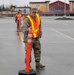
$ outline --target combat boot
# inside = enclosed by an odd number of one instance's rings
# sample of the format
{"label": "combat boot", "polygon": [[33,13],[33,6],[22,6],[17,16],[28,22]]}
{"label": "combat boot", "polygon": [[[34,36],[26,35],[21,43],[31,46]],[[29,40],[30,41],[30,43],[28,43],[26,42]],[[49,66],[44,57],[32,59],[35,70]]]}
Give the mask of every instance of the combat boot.
{"label": "combat boot", "polygon": [[46,66],[41,64],[41,63],[36,63],[36,68],[41,69],[39,68],[44,68]]}

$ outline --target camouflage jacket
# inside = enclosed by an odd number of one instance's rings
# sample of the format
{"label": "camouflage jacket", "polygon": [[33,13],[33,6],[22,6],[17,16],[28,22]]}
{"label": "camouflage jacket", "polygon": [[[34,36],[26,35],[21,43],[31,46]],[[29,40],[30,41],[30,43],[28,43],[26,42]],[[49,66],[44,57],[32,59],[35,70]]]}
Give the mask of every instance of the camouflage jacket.
{"label": "camouflage jacket", "polygon": [[[25,18],[25,19],[22,26],[21,25],[21,30],[24,34],[24,41],[26,44],[27,40],[28,32],[29,25],[30,27],[30,22],[28,18]],[[42,33],[41,24],[41,20],[40,22],[40,26],[39,30],[40,28],[40,33],[38,37],[36,38],[38,39],[42,37]]]}

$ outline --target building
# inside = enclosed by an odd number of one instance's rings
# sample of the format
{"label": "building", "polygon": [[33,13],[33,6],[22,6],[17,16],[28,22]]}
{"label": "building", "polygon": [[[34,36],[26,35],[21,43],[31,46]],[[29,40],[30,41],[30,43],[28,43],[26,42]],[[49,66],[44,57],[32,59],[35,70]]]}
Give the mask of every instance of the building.
{"label": "building", "polygon": [[29,7],[17,7],[12,5],[10,10],[2,11],[0,13],[1,15],[10,16],[10,17],[15,16],[16,13],[20,10],[21,10],[21,13],[24,14],[30,14],[31,8]]}
{"label": "building", "polygon": [[67,14],[68,16],[69,12],[69,4],[59,1],[56,1],[50,4],[49,5],[50,14],[59,15],[66,15]]}
{"label": "building", "polygon": [[70,13],[74,13],[74,0],[69,0],[69,1]]}
{"label": "building", "polygon": [[17,13],[20,9],[21,11],[21,13],[24,14],[30,14],[31,8],[29,7],[16,7],[15,10]]}
{"label": "building", "polygon": [[38,9],[39,11],[44,12],[49,12],[49,2],[51,1],[46,1],[44,2],[29,2],[31,8],[35,8],[34,7]]}
{"label": "building", "polygon": [[43,13],[41,14],[50,15],[62,15],[67,14],[68,16],[69,12],[69,4],[65,3],[61,1],[56,1],[52,3],[49,2],[51,1],[46,1],[44,2],[31,2],[29,3],[31,8],[35,7],[36,8],[40,11]]}
{"label": "building", "polygon": [[20,9],[21,11],[21,13],[24,14],[30,14],[31,8],[37,8],[38,11],[40,15],[44,15],[48,16],[53,15],[57,16],[62,15],[74,15],[74,0],[69,0],[69,4],[58,0],[52,3],[49,2],[51,1],[39,2],[29,2],[29,7],[17,7],[12,5],[10,10],[8,11],[9,10],[3,11],[1,11],[0,14],[4,15],[8,14],[6,15],[11,15],[11,16],[16,14]]}

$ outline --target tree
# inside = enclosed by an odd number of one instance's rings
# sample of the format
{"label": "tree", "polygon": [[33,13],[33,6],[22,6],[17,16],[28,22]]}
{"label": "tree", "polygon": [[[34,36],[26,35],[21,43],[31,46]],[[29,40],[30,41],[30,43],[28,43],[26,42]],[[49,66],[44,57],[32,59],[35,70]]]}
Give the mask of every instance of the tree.
{"label": "tree", "polygon": [[5,8],[3,3],[2,8],[2,10],[5,11]]}
{"label": "tree", "polygon": [[0,5],[0,7],[0,13],[2,10]]}

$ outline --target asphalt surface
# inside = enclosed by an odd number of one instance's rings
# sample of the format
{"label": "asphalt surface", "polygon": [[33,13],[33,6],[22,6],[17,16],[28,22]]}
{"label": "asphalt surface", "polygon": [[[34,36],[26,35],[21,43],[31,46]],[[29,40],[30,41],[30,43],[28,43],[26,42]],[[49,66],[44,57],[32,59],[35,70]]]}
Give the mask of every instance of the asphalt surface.
{"label": "asphalt surface", "polygon": [[[32,60],[31,64],[33,69],[36,71],[36,75],[74,75],[74,20],[55,20],[55,18],[44,17],[43,19],[43,17],[41,18],[42,22],[42,26],[43,36],[40,40],[41,42],[42,52],[41,59],[41,63],[45,65],[46,66],[45,69],[36,70],[35,65],[33,51],[32,52]],[[17,34],[16,29],[16,25],[14,21],[14,18],[0,18],[0,75],[18,75],[18,72],[19,70],[23,70],[25,67],[25,60],[24,62],[25,56],[24,45],[22,44],[20,36]],[[23,39],[23,35],[21,32],[22,37]]]}

